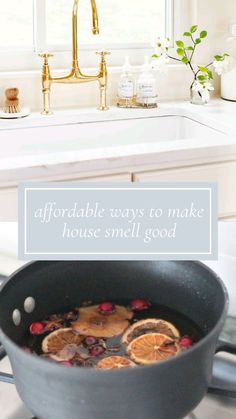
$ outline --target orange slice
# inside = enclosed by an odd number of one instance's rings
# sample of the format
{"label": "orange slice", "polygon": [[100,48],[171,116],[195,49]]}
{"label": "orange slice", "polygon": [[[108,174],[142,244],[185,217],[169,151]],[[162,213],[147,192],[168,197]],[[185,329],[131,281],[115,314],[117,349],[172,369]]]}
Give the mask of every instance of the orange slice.
{"label": "orange slice", "polygon": [[150,333],[138,337],[132,341],[130,343],[127,348],[127,352],[133,361],[139,364],[150,364],[156,362],[165,360],[174,356],[178,354],[180,350],[179,345],[169,337],[163,334],[157,333]]}
{"label": "orange slice", "polygon": [[135,323],[127,329],[122,337],[122,344],[128,344],[134,339],[142,335],[149,333],[158,333],[166,335],[173,339],[180,339],[180,334],[177,328],[171,323],[161,319],[150,318],[150,319],[141,320]]}
{"label": "orange slice", "polygon": [[129,310],[122,306],[116,306],[116,312],[109,314],[101,314],[98,309],[98,305],[82,308],[79,309],[79,318],[72,326],[73,330],[81,335],[107,338],[122,334],[129,325],[129,321],[127,321],[133,317],[133,312]]}
{"label": "orange slice", "polygon": [[75,354],[78,347],[81,343],[84,337],[78,335],[78,334],[73,332],[72,328],[62,328],[51,333],[43,339],[42,344],[42,349],[44,353],[50,354],[50,357],[53,359],[62,361],[63,360],[67,360],[72,359]]}
{"label": "orange slice", "polygon": [[127,358],[120,356],[111,356],[109,357],[103,358],[102,360],[97,363],[96,368],[101,369],[117,369],[134,367],[135,365],[136,364]]}

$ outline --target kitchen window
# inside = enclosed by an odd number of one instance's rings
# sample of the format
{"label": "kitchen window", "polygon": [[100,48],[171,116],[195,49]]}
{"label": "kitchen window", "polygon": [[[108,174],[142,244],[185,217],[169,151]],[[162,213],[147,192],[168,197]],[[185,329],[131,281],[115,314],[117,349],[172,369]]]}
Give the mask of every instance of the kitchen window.
{"label": "kitchen window", "polygon": [[[85,46],[93,44],[103,45],[107,45],[113,48],[124,48],[130,46],[150,45],[150,43],[158,33],[164,37],[170,27],[166,28],[166,8],[171,5],[172,1],[166,0],[128,0],[124,1],[120,0],[97,0],[97,5],[100,23],[100,36],[93,36],[91,33],[91,21],[90,0],[86,2],[80,0],[79,7],[80,43]],[[69,24],[72,8],[73,0],[46,0],[46,43],[50,46],[55,46],[60,48],[68,42],[71,37],[71,28]]]}
{"label": "kitchen window", "polygon": [[[90,66],[97,63],[91,55],[91,51],[103,48],[111,50],[113,54],[109,64],[120,65],[125,54],[130,54],[134,64],[140,64],[144,54],[151,52],[151,43],[158,36],[168,36],[173,40],[176,20],[174,6],[176,11],[181,7],[177,3],[186,2],[186,0],[151,0],[97,0],[100,24],[100,35],[94,36],[91,32],[91,18],[90,1],[79,1],[79,36],[80,50],[84,50],[81,65]],[[39,63],[36,52],[43,51],[55,51],[57,56],[54,60],[55,69],[69,66],[69,52],[71,48],[71,15],[73,0],[10,0],[1,5],[0,18],[0,57],[7,59],[0,59],[0,70],[28,70],[39,68]]]}
{"label": "kitchen window", "polygon": [[33,2],[30,0],[9,0],[7,1],[2,1],[0,11],[0,52],[11,49],[24,49],[24,50],[29,48],[33,49]]}

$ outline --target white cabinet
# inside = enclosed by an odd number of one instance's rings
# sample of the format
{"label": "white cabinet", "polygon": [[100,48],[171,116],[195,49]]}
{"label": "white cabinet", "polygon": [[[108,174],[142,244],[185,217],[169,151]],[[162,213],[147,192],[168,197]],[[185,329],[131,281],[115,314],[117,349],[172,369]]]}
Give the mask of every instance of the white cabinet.
{"label": "white cabinet", "polygon": [[[42,181],[67,182],[119,182],[148,182],[152,181],[161,182],[176,182],[180,181],[187,182],[187,181],[214,182],[218,183],[219,193],[219,217],[222,219],[236,219],[236,195],[235,191],[236,179],[236,161],[216,163],[165,169],[158,170],[155,166],[148,170],[148,166],[141,170],[129,168],[122,173],[107,172],[90,172],[82,175],[73,174],[49,176]],[[17,221],[17,204],[18,196],[17,186],[10,188],[4,188],[0,189],[0,221]],[[43,180],[35,177],[34,181],[41,181]]]}
{"label": "white cabinet", "polygon": [[0,189],[0,222],[7,221],[17,221],[18,201],[18,199],[17,188],[2,188],[4,189]]}
{"label": "white cabinet", "polygon": [[[17,221],[18,217],[18,190],[16,186],[11,188],[4,188],[0,189],[0,221]],[[99,173],[93,173],[95,174],[84,177],[80,177],[76,175],[70,177],[58,176],[52,179],[43,179],[43,181],[50,181],[61,182],[59,181],[76,182],[84,181],[93,182],[126,182],[131,181],[131,173],[107,174],[99,175]],[[34,179],[34,181],[42,181],[42,179]]]}
{"label": "white cabinet", "polygon": [[189,167],[184,167],[176,169],[159,170],[155,170],[142,172],[138,172],[133,175],[133,180],[136,182],[142,182],[157,181],[163,182],[167,181],[176,182],[181,181],[186,182],[190,181],[211,182],[217,182],[219,190],[219,218],[236,218],[236,194],[235,190],[236,184],[236,161],[231,162],[218,163]]}

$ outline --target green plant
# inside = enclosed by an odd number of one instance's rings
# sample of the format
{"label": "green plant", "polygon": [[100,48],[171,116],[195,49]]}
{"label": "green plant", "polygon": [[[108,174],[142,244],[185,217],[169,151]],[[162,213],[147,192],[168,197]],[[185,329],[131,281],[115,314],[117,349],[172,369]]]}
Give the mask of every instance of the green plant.
{"label": "green plant", "polygon": [[198,25],[193,25],[188,31],[184,32],[182,40],[178,40],[175,42],[176,46],[176,56],[169,55],[169,45],[170,41],[168,38],[162,41],[161,41],[160,37],[157,42],[156,52],[152,56],[153,59],[165,58],[165,63],[167,59],[180,62],[189,67],[193,75],[193,81],[190,88],[194,88],[198,92],[200,96],[209,94],[209,91],[214,89],[211,83],[213,76],[212,65],[220,75],[224,64],[229,55],[226,53],[222,55],[215,55],[213,60],[206,65],[195,65],[194,60],[195,54],[197,49],[208,36],[208,32],[204,30],[199,31]]}

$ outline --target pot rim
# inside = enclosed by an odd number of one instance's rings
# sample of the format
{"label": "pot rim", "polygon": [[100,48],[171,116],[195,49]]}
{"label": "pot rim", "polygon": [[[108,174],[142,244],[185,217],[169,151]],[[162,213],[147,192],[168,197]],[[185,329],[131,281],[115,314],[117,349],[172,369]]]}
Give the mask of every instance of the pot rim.
{"label": "pot rim", "polygon": [[[210,332],[194,345],[191,348],[175,357],[159,362],[146,365],[137,365],[137,367],[131,368],[104,370],[106,369],[97,369],[93,367],[82,368],[77,367],[66,368],[65,366],[43,359],[38,356],[25,351],[4,333],[0,326],[0,339],[4,346],[4,340],[9,347],[20,355],[26,360],[30,358],[34,362],[36,367],[40,368],[42,366],[42,362],[47,364],[47,372],[58,373],[59,369],[60,368],[64,367],[64,372],[69,375],[79,378],[79,377],[84,378],[89,376],[92,377],[104,377],[108,374],[122,374],[137,371],[135,372],[141,371],[141,373],[152,368],[160,368],[168,363],[170,365],[178,360],[190,357],[192,353],[193,353],[205,346],[205,345],[215,334],[217,330],[223,327],[226,317],[229,305],[229,297],[227,289],[222,279],[210,268],[202,262],[198,261],[192,261],[192,263],[202,266],[206,271],[212,274],[212,275],[223,291],[224,297],[224,306],[219,319]],[[26,268],[38,262],[34,261],[25,264],[14,272],[0,287],[0,293],[15,276],[25,268]],[[80,373],[78,377],[78,368],[80,369]]]}

